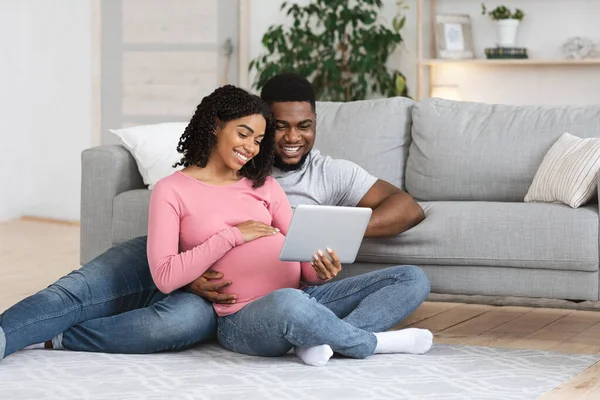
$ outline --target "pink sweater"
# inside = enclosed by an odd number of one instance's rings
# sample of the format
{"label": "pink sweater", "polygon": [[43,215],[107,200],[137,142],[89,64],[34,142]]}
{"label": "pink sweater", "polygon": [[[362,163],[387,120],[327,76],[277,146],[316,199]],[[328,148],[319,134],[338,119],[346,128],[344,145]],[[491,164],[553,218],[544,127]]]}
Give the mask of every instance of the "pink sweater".
{"label": "pink sweater", "polygon": [[[301,281],[314,284],[322,283],[310,263],[283,262],[278,259],[292,216],[292,210],[285,192],[274,178],[270,177],[262,187],[253,190],[251,181],[244,178],[229,186],[214,186],[203,183],[180,172],[176,172],[157,183],[153,189],[150,202],[147,250],[151,274],[158,289],[165,293],[169,293],[190,283],[209,269],[223,273],[224,279],[232,281],[231,285],[225,288],[222,292],[237,294],[238,298],[236,304],[213,304],[217,314],[223,316],[236,312],[250,302],[281,288],[299,288]],[[248,220],[256,220],[280,229],[281,233],[244,243],[242,234],[235,226]]]}

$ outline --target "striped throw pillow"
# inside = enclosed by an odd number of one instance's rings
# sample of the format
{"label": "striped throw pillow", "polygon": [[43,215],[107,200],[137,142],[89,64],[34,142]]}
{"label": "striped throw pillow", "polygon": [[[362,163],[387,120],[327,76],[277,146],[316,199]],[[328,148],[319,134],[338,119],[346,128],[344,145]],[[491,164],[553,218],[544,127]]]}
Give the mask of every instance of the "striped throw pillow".
{"label": "striped throw pillow", "polygon": [[572,207],[576,208],[590,200],[596,192],[598,175],[600,168],[600,138],[580,138],[569,133],[564,133],[553,145],[547,153],[537,171],[532,183],[524,200],[526,202],[542,202],[563,203]]}

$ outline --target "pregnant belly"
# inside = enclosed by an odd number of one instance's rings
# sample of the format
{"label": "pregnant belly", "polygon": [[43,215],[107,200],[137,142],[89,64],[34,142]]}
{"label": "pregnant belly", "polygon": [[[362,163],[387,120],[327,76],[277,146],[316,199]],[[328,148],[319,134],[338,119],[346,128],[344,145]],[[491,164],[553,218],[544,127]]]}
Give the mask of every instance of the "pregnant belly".
{"label": "pregnant belly", "polygon": [[223,289],[222,293],[232,293],[238,296],[237,303],[246,303],[280,288],[298,288],[300,284],[301,271],[299,262],[284,262],[279,260],[279,255],[285,238],[281,233],[273,236],[263,237],[236,247],[231,250],[211,267],[211,269],[222,273],[224,280],[232,281],[232,284]]}

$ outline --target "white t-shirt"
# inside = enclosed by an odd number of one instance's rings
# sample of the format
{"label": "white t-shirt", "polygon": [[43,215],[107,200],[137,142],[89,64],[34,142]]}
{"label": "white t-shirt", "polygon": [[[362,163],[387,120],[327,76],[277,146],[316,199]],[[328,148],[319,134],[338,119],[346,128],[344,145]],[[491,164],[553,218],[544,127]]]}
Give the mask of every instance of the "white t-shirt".
{"label": "white t-shirt", "polygon": [[299,170],[285,172],[275,168],[272,174],[283,188],[287,195],[292,207],[302,204],[317,205],[356,206],[378,179],[356,164],[350,161],[341,159],[332,159],[331,157],[322,155],[318,150],[312,149],[303,165]]}

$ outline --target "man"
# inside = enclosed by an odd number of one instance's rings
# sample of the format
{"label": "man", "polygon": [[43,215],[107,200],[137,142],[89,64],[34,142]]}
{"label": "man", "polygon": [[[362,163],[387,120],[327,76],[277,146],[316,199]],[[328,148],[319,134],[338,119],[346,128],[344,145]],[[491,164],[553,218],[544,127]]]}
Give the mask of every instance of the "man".
{"label": "man", "polygon": [[[387,182],[376,178],[357,165],[346,160],[334,160],[313,149],[316,132],[316,102],[312,85],[302,76],[291,73],[283,73],[272,78],[264,85],[260,97],[269,104],[276,118],[275,153],[275,166],[273,174],[285,191],[293,207],[304,204],[369,207],[373,212],[364,237],[376,237],[395,236],[411,228],[424,220],[424,211],[410,195]],[[235,295],[219,294],[218,291],[232,282],[226,280],[218,283],[212,283],[206,278],[220,279],[222,275],[209,273],[190,284],[190,289],[201,296],[215,302],[235,301]]]}
{"label": "man", "polygon": [[[41,292],[23,300],[0,315],[0,359],[20,349],[41,347],[112,353],[147,353],[184,349],[215,337],[216,317],[211,302],[235,303],[235,295],[218,292],[231,283],[215,272],[209,271],[184,288],[167,295],[158,291],[150,275],[146,253],[146,237],[139,237],[112,248]],[[274,78],[265,85],[262,96],[272,107],[277,120],[275,176],[289,196],[292,205],[309,204],[360,206],[373,208],[373,214],[365,236],[378,237],[398,234],[417,224],[424,218],[423,211],[409,195],[386,182],[376,179],[355,164],[342,160],[333,160],[312,149],[314,143],[316,119],[314,94],[310,83],[297,75],[285,74]],[[423,302],[429,293],[429,283],[424,273],[415,266],[397,267],[394,277],[373,273],[346,279],[313,289],[310,295],[356,326],[373,332],[387,329],[407,316]],[[391,310],[378,306],[383,298],[388,299],[392,293],[394,297]],[[359,306],[368,303],[379,312],[370,312]],[[331,269],[326,274],[336,276],[339,270]],[[49,337],[54,337],[51,341],[35,344]],[[51,310],[63,310],[59,315]],[[407,342],[415,342],[410,336]],[[359,286],[364,290],[353,290]]]}

